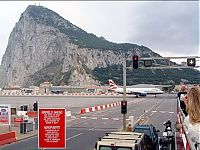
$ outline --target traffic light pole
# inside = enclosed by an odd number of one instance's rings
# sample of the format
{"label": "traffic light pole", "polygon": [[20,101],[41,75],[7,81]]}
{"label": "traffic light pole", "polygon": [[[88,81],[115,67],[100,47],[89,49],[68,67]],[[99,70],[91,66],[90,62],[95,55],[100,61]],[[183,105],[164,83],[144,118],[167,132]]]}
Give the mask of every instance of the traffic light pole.
{"label": "traffic light pole", "polygon": [[[124,54],[123,63],[123,101],[126,101],[126,59]],[[126,115],[124,112],[123,117],[123,131],[126,131]]]}

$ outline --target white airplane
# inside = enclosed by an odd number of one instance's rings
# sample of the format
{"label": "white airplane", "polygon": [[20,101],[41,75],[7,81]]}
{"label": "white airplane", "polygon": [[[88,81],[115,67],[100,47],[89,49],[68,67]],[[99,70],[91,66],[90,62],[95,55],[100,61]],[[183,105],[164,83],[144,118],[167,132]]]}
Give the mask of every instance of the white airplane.
{"label": "white airplane", "polygon": [[[154,94],[156,96],[158,94],[163,94],[163,91],[157,88],[133,88],[127,87],[126,90],[126,94],[132,94],[137,96],[135,97],[142,96],[147,96],[149,94]],[[123,94],[124,92],[123,93],[123,89],[122,87],[118,87],[114,82],[115,81],[109,80],[109,82],[110,90],[115,92],[118,93]]]}

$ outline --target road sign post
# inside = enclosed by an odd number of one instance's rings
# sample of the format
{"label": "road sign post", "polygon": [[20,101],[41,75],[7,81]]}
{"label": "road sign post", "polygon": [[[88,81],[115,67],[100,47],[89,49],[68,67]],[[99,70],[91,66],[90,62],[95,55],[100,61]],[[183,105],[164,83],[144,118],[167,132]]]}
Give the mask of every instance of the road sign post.
{"label": "road sign post", "polygon": [[53,149],[66,149],[66,126],[65,108],[39,108],[38,119],[39,117],[38,126],[39,127],[38,134],[38,148],[40,149],[44,149],[48,148]]}

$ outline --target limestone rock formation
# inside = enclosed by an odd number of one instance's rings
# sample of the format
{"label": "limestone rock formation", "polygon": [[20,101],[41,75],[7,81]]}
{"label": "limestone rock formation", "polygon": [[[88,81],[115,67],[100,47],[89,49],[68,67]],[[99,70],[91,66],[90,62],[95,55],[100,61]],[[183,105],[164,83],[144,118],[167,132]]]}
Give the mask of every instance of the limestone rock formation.
{"label": "limestone rock formation", "polygon": [[145,47],[132,44],[118,44],[110,42],[101,37],[100,38],[83,30],[66,20],[56,13],[42,6],[35,6],[31,5],[22,13],[20,19],[16,24],[10,35],[6,51],[3,57],[0,69],[1,81],[1,87],[8,86],[16,86],[16,85],[24,87],[26,86],[38,84],[46,80],[50,81],[54,84],[66,84],[75,85],[94,84],[98,84],[98,80],[90,73],[96,67],[106,67],[113,64],[122,64],[123,53],[125,52],[127,55],[131,55],[133,50],[136,50],[139,55],[148,57],[153,56],[155,57],[159,55]]}

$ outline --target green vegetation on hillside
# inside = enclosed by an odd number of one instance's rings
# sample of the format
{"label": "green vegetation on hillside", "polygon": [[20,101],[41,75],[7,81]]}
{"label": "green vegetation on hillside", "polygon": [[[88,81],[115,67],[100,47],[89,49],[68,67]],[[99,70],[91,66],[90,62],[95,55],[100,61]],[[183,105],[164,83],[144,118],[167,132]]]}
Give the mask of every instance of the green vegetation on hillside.
{"label": "green vegetation on hillside", "polygon": [[[188,81],[188,83],[195,84],[199,84],[200,82],[200,72],[196,70],[192,69],[144,69],[134,69],[131,71],[132,70],[127,70],[127,85],[140,84],[168,84],[173,83],[178,84],[182,81]],[[123,85],[123,77],[122,66],[114,65],[113,65],[106,68],[96,68],[93,70],[93,74],[96,78],[96,79],[100,80],[102,84],[108,84],[108,79],[112,79],[119,84]]]}

